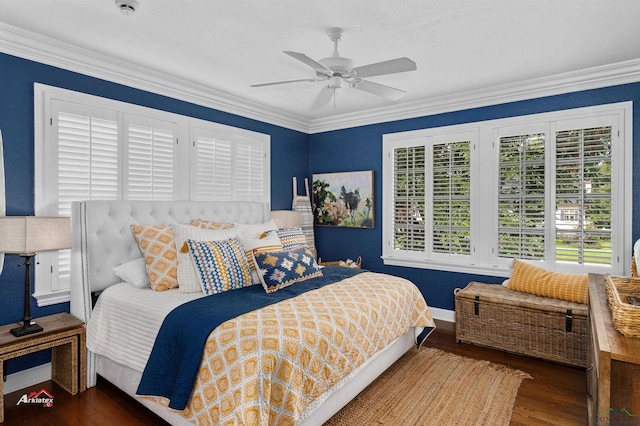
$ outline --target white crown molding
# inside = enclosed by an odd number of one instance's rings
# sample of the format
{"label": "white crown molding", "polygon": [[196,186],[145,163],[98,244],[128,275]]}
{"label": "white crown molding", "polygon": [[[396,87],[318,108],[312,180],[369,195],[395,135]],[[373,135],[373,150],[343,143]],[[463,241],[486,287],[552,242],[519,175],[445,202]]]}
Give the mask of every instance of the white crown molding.
{"label": "white crown molding", "polygon": [[317,133],[340,129],[400,120],[469,109],[568,93],[636,82],[640,81],[640,58],[627,61],[524,81],[496,86],[439,97],[426,101],[419,101],[403,104],[396,107],[385,107],[357,113],[312,120],[310,127],[310,133]]}
{"label": "white crown molding", "polygon": [[290,129],[309,133],[309,124],[307,119],[208,87],[153,70],[121,61],[58,41],[2,23],[0,23],[0,52],[94,77],[207,107]]}
{"label": "white crown molding", "polygon": [[0,51],[8,54],[158,94],[309,134],[400,120],[543,97],[640,81],[640,59],[627,61],[534,79],[464,92],[408,103],[318,119],[310,119],[267,106],[195,83],[186,81],[160,72],[121,61],[29,32],[0,22]]}

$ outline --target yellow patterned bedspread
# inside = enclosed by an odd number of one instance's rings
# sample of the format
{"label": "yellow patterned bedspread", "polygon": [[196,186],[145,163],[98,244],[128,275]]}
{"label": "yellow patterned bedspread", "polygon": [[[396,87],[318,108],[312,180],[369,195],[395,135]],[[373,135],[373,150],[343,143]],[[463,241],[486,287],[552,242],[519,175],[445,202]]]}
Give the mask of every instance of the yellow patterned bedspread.
{"label": "yellow patterned bedspread", "polygon": [[[179,412],[190,421],[202,425],[293,425],[299,422],[304,409],[318,397],[354,372],[376,353],[413,327],[435,327],[431,314],[421,293],[414,284],[404,279],[384,274],[364,272],[345,280],[243,315],[223,323],[210,334],[191,399],[186,409]],[[168,402],[160,398],[152,398],[166,406]]]}

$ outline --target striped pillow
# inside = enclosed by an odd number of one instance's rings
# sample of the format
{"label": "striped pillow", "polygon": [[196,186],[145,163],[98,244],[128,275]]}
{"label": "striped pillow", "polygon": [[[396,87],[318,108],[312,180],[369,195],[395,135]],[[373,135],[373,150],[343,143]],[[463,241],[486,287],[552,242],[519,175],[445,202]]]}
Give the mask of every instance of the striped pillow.
{"label": "striped pillow", "polygon": [[211,295],[251,285],[250,271],[248,262],[243,248],[236,238],[223,241],[201,241],[187,240],[187,244],[192,257],[194,266],[201,283],[204,294]]}
{"label": "striped pillow", "polygon": [[177,274],[180,293],[193,293],[202,291],[201,283],[196,270],[194,268],[193,262],[186,242],[187,240],[202,241],[222,241],[237,237],[237,228],[221,229],[209,229],[201,228],[196,226],[180,224],[172,224],[172,228],[175,240],[178,261]]}
{"label": "striped pillow", "polygon": [[513,271],[508,281],[507,287],[513,290],[584,304],[588,304],[588,274],[583,274],[564,273],[556,272],[550,272],[538,267],[518,260],[514,260]]}
{"label": "striped pillow", "polygon": [[294,228],[290,228],[273,230],[267,231],[264,235],[264,237],[268,237],[269,235],[276,234],[280,240],[282,244],[284,250],[294,250],[294,249],[307,247],[307,241],[305,236],[301,228],[298,227]]}

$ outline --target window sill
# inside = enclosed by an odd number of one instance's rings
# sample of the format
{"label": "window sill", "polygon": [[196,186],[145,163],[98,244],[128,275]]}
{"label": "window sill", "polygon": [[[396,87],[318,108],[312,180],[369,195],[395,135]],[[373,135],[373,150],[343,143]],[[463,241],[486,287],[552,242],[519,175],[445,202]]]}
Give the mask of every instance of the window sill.
{"label": "window sill", "polygon": [[[389,257],[381,256],[385,265],[407,267],[440,271],[497,277],[509,278],[511,274],[511,268],[507,267],[499,267],[476,265],[471,265],[456,263],[432,261],[419,259],[410,259],[394,257]],[[629,275],[629,271],[614,272],[609,265],[603,265],[599,266],[591,264],[579,270],[560,266],[557,270],[559,272],[609,274],[623,276]],[[544,264],[539,267],[545,268]]]}
{"label": "window sill", "polygon": [[487,276],[508,278],[512,272],[509,268],[474,265],[454,264],[450,263],[413,259],[402,259],[395,257],[387,257],[381,256],[385,265],[417,268],[459,273],[463,273],[477,275],[483,275]]}
{"label": "window sill", "polygon": [[36,299],[38,307],[48,306],[51,305],[68,302],[70,301],[70,290],[61,290],[53,292],[41,293],[35,294],[32,296]]}

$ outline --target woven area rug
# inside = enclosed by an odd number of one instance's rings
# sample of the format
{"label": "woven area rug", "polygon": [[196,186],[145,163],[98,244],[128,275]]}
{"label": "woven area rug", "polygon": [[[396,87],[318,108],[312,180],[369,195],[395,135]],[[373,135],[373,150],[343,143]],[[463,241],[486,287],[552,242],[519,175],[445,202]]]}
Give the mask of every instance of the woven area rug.
{"label": "woven area rug", "polygon": [[324,426],[393,425],[509,425],[518,389],[523,379],[532,377],[525,373],[485,361],[480,361],[455,355],[433,348],[424,348],[409,351],[346,406],[328,421]]}

